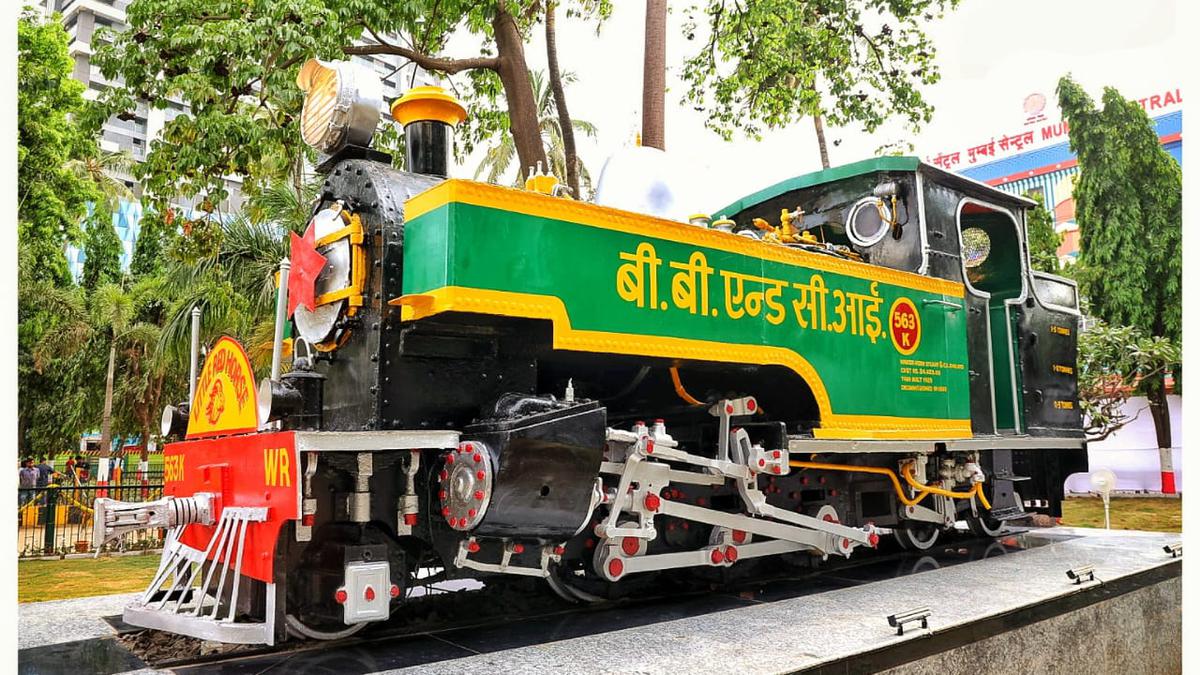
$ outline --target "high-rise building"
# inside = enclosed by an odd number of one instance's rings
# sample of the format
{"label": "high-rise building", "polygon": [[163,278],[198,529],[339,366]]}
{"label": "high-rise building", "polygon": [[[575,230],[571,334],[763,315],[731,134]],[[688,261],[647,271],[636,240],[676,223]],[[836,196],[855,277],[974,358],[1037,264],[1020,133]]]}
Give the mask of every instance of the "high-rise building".
{"label": "high-rise building", "polygon": [[[126,28],[126,9],[132,0],[44,0],[39,6],[48,15],[58,12],[69,39],[69,53],[74,62],[73,77],[86,85],[84,96],[94,101],[108,88],[122,85],[120,81],[109,81],[92,62],[92,56],[103,40],[103,33],[96,34],[101,27],[120,32]],[[141,101],[129,114],[107,120],[101,130],[100,146],[107,151],[127,151],[136,163],[144,160],[151,141],[161,134],[164,125],[188,109],[184,101],[172,100],[165,109],[156,109]],[[384,96],[388,99],[396,97],[409,86],[414,66],[401,67],[402,58],[389,55],[353,56],[356,61],[377,72],[384,83]],[[114,226],[123,246],[122,266],[127,268],[130,263],[142,216],[142,206],[137,200],[122,203],[114,215]],[[226,186],[230,197],[219,206],[224,213],[235,210],[242,205],[241,181],[236,177],[227,177]],[[68,245],[67,256],[72,274],[77,278],[81,275],[84,258],[82,250]],[[142,195],[141,187],[131,173],[121,172],[113,175],[126,184],[137,198]],[[195,205],[181,199],[177,205],[185,214],[191,212]],[[385,110],[384,118],[390,120]]]}

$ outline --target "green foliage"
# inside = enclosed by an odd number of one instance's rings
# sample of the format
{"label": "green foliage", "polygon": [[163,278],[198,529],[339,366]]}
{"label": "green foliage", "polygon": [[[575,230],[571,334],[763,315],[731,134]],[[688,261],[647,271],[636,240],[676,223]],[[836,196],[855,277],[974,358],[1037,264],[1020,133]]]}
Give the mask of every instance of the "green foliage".
{"label": "green foliage", "polygon": [[1037,270],[1056,274],[1060,273],[1060,265],[1056,251],[1062,242],[1062,235],[1055,231],[1053,216],[1045,207],[1043,195],[1039,194],[1026,194],[1025,196],[1037,202],[1037,206],[1027,211],[1026,231],[1032,267]]}
{"label": "green foliage", "polygon": [[1096,324],[1080,333],[1078,367],[1080,405],[1085,417],[1086,431],[1093,440],[1101,440],[1137,418],[1140,412],[1130,415],[1123,410],[1123,406],[1129,397],[1146,381],[1159,380],[1170,367],[1181,359],[1181,351],[1178,344],[1164,337],[1150,336],[1133,326],[1111,326],[1098,319]]}
{"label": "green foliage", "polygon": [[118,282],[122,277],[120,257],[123,252],[122,244],[110,219],[98,220],[87,227],[83,249],[85,257],[81,282],[84,288],[91,290],[102,284]]}
{"label": "green foliage", "polygon": [[[565,154],[561,126],[551,88],[543,71],[531,71],[530,80],[538,110],[538,125],[541,132],[549,166],[545,168],[565,184],[567,175]],[[504,180],[503,175],[511,168],[516,157],[515,143],[510,135],[503,135],[489,148],[474,174],[475,180],[486,172],[486,181],[498,184]],[[580,159],[576,157],[580,180],[581,200],[591,192],[591,176]],[[597,132],[595,125],[585,120],[571,119],[571,125],[576,131],[594,139]],[[570,72],[562,74],[563,85],[574,83],[577,78]],[[515,185],[520,182],[519,172],[515,172],[510,182]],[[502,113],[506,120],[508,114]]]}
{"label": "green foliage", "polygon": [[309,57],[333,58],[354,31],[320,0],[259,0],[250,2],[197,0],[138,0],[127,6],[127,31],[106,34],[113,44],[98,49],[93,61],[108,79],[124,79],[125,87],[106,90],[104,116],[132,110],[139,98],[156,108],[168,108],[172,99],[186,101],[191,109],[166,123],[160,138],[151,142],[146,160],[134,169],[147,194],[162,211],[168,198],[206,196],[215,204],[227,197],[223,176],[236,174],[247,179],[245,190],[252,193],[261,177],[286,172],[296,157],[306,152],[297,130],[301,93],[294,83],[298,68]]}
{"label": "green foliage", "polygon": [[78,448],[79,434],[96,421],[99,411],[96,383],[103,381],[103,360],[95,358],[96,352],[78,350],[69,356],[59,357],[48,352],[46,347],[53,342],[64,344],[85,344],[91,334],[80,329],[87,316],[85,296],[82,289],[39,277],[40,263],[25,242],[20,242],[18,250],[18,419],[20,452],[28,456]]}
{"label": "green foliage", "polygon": [[1103,273],[1085,275],[1082,291],[1090,300],[1093,313],[1111,324],[1132,326],[1147,334],[1178,341],[1181,333],[1182,270],[1182,168],[1160,146],[1152,121],[1136,102],[1128,101],[1114,88],[1105,88],[1099,110],[1081,86],[1066,76],[1058,84],[1059,104],[1070,127],[1070,144],[1079,161],[1080,172],[1073,192],[1080,231],[1080,260],[1086,267]]}
{"label": "green foliage", "polygon": [[932,109],[918,87],[938,82],[940,75],[934,60],[936,50],[923,29],[946,9],[955,7],[958,0],[821,0],[799,3],[788,0],[757,0],[753,2],[707,0],[701,6],[693,5],[687,10],[684,32],[688,40],[707,37],[684,65],[682,76],[689,86],[685,101],[708,114],[706,125],[729,140],[736,129],[758,139],[763,127],[780,128],[802,117],[820,114],[835,127],[858,123],[871,133],[891,116],[901,116],[914,129],[931,119]]}
{"label": "green foliage", "polygon": [[[245,194],[254,195],[271,181],[288,176],[312,152],[302,144],[298,129],[302,95],[295,83],[298,68],[309,58],[338,59],[361,37],[401,36],[395,43],[364,48],[374,53],[401,53],[403,63],[418,62],[427,70],[445,73],[472,114],[456,132],[455,153],[462,158],[478,143],[504,132],[508,121],[498,103],[504,89],[491,60],[497,51],[490,21],[501,5],[516,18],[519,29],[526,32],[538,18],[539,1],[394,0],[134,0],[127,9],[128,30],[111,36],[112,44],[99,48],[93,61],[108,79],[123,79],[125,86],[106,91],[100,118],[132,110],[140,98],[156,108],[166,108],[171,100],[185,101],[191,109],[167,122],[160,138],[151,143],[146,161],[135,169],[154,205],[164,211],[168,198],[206,196],[216,205],[226,197],[224,176],[241,175]],[[466,31],[479,37],[479,52],[457,60],[440,56],[455,31]],[[603,19],[610,9],[607,1],[581,0],[574,5],[575,14]],[[397,131],[387,130],[384,148],[396,147]]]}
{"label": "green foliage", "polygon": [[83,84],[71,78],[74,64],[67,51],[67,36],[56,15],[44,20],[39,11],[29,8],[21,13],[18,23],[18,187],[18,235],[26,247],[28,280],[46,280],[61,285],[70,282],[64,251],[65,243],[78,241],[80,222],[87,212],[87,204],[99,198],[99,192],[93,183],[73,170],[71,162],[94,156],[97,150],[92,129],[79,124],[89,106],[82,96]]}
{"label": "green foliage", "polygon": [[174,225],[174,213],[170,206],[164,211],[153,209],[144,209],[130,265],[130,275],[136,279],[154,275],[162,270],[164,253],[173,243],[176,232]]}

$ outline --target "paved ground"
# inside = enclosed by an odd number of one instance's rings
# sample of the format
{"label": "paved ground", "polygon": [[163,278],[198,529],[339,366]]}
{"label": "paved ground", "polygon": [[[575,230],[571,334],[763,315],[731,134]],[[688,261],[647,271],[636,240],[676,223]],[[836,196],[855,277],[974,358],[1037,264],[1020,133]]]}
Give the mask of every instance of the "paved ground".
{"label": "paved ground", "polygon": [[[1069,583],[1064,571],[1087,564],[1095,565],[1097,581],[1088,587],[1115,588],[1120,579],[1175,563],[1162,550],[1163,544],[1181,541],[1177,534],[1056,528],[1027,533],[949,566],[930,556],[905,563],[905,570],[861,575],[852,570],[832,573],[818,588],[794,589],[772,584],[749,596],[708,596],[664,602],[646,609],[631,605],[577,615],[328,649],[291,658],[259,657],[215,672],[405,672],[426,673],[563,672],[572,673],[613,672],[666,673],[753,670],[757,672],[786,672],[838,661],[849,656],[937,636],[958,627],[1070,597],[1082,589]],[[30,672],[28,656],[38,653],[42,663],[64,661],[61,672],[81,673],[82,648],[99,653],[93,663],[121,664],[122,655],[110,653],[116,641],[101,638],[115,634],[102,617],[117,615],[132,596],[124,595],[21,605],[19,643],[22,672]],[[930,631],[918,630],[899,638],[885,620],[887,614],[924,605],[931,608]],[[212,672],[210,666],[194,668],[194,672]],[[1055,662],[1051,653],[1042,664]]]}
{"label": "paved ground", "polygon": [[67,600],[19,604],[18,649],[22,649],[115,635],[115,631],[102,617],[120,615],[125,607],[138,594],[120,594]]}

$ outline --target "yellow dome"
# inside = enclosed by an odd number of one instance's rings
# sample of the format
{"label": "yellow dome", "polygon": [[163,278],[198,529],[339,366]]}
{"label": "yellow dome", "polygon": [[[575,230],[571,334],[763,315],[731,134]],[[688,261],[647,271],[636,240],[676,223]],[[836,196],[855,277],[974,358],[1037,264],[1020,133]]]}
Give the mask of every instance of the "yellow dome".
{"label": "yellow dome", "polygon": [[466,119],[466,110],[456,98],[439,86],[419,86],[411,89],[391,104],[392,117],[403,126],[416,121],[439,121],[454,127]]}

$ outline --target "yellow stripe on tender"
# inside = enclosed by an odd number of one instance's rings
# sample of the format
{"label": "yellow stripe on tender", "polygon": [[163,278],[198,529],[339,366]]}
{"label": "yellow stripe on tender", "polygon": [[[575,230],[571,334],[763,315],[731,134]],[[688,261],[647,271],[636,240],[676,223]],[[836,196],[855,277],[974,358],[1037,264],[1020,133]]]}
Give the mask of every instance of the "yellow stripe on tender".
{"label": "yellow stripe on tender", "polygon": [[405,321],[417,320],[449,311],[549,320],[553,322],[553,349],[758,365],[777,365],[789,368],[808,384],[818,405],[822,426],[814,431],[814,437],[832,439],[925,439],[940,440],[972,437],[969,420],[837,414],[832,412],[828,394],[818,373],[806,359],[789,349],[773,346],[736,344],[680,338],[573,329],[564,304],[559,297],[459,287],[444,287],[427,293],[406,295],[392,300],[388,304],[401,306],[401,318]]}
{"label": "yellow stripe on tender", "polygon": [[960,283],[911,273],[749,239],[741,236],[579,201],[548,196],[528,191],[452,178],[410,198],[405,205],[405,218],[410,221],[452,202],[467,204],[563,221],[640,236],[650,236],[683,244],[699,246],[913,289],[955,297],[964,297],[964,286]]}

